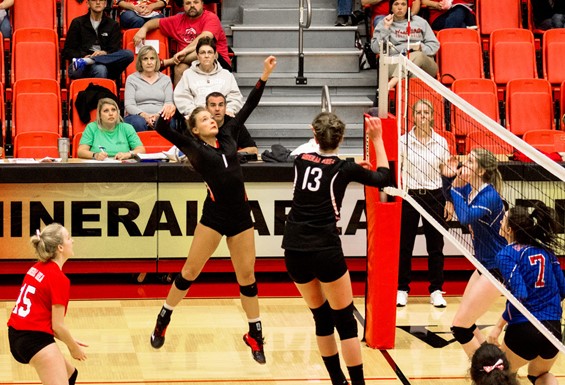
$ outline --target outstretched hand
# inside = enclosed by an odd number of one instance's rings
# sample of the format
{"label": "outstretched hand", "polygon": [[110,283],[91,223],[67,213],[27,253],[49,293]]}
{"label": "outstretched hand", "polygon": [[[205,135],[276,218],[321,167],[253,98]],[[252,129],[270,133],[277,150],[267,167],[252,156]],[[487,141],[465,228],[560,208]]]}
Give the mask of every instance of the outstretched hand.
{"label": "outstretched hand", "polygon": [[365,115],[365,124],[369,138],[369,139],[374,140],[382,139],[382,122],[380,118],[376,117],[372,117],[368,115]]}
{"label": "outstretched hand", "polygon": [[261,77],[262,80],[265,81],[267,80],[276,67],[277,64],[276,57],[271,55],[272,56],[267,57],[264,62],[264,68],[263,73]]}

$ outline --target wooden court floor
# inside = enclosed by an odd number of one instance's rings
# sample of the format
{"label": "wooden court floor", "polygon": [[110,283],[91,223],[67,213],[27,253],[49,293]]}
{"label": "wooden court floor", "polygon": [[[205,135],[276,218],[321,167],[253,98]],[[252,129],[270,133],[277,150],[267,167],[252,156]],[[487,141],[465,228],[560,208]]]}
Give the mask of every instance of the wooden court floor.
{"label": "wooden court floor", "polygon": [[[76,339],[89,344],[87,351],[88,359],[83,362],[74,361],[79,370],[78,384],[102,385],[107,384],[125,385],[132,384],[181,385],[198,384],[226,385],[231,384],[270,385],[331,384],[317,352],[311,315],[300,298],[260,298],[266,345],[267,365],[258,365],[252,359],[249,350],[242,341],[242,335],[246,330],[246,320],[237,299],[190,299],[182,302],[176,310],[168,330],[166,343],[161,350],[153,350],[148,341],[162,300],[127,300],[71,301],[66,320]],[[414,385],[451,384],[470,384],[467,373],[469,362],[449,332],[450,323],[460,301],[460,297],[447,297],[448,305],[446,309],[434,309],[428,302],[428,297],[410,297],[408,307],[397,310],[396,348],[384,351],[363,347],[366,384],[377,385],[410,384]],[[6,328],[2,326],[0,334],[0,384],[39,384],[36,373],[28,366],[17,363],[9,353]],[[503,307],[502,297],[494,308],[479,321],[486,330],[495,323]],[[5,326],[14,302],[0,302],[0,323]],[[561,356],[553,370],[561,382],[565,384],[565,360]],[[355,298],[355,305],[364,319],[364,298]],[[523,376],[521,384],[530,384]],[[68,358],[68,350],[63,345],[63,351]],[[360,323],[360,335],[364,332]]]}

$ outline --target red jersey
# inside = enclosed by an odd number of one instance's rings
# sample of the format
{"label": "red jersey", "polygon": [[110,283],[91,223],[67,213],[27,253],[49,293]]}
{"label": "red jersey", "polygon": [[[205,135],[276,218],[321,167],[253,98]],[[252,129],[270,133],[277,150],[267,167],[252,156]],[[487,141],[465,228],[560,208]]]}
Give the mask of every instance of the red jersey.
{"label": "red jersey", "polygon": [[390,1],[384,0],[379,3],[371,6],[371,14],[373,18],[376,16],[385,16],[389,14],[390,13],[389,2]]}
{"label": "red jersey", "polygon": [[18,298],[7,324],[17,330],[25,330],[46,332],[53,335],[52,322],[52,305],[64,305],[66,310],[68,305],[70,289],[70,281],[55,262],[50,261],[48,262],[37,262],[34,266],[29,269],[24,278]]}
{"label": "red jersey", "polygon": [[214,13],[204,10],[203,14],[196,19],[189,18],[184,12],[170,17],[159,19],[159,28],[164,35],[173,39],[177,42],[179,51],[183,49],[188,45],[193,42],[196,37],[205,31],[211,32],[216,40],[217,52],[226,62],[232,64],[228,54],[228,48],[227,39],[219,18]]}
{"label": "red jersey", "polygon": [[[452,7],[456,5],[461,5],[466,7],[474,14],[473,10],[475,1],[473,0],[452,0]],[[429,8],[428,7],[429,11],[429,20],[428,20],[430,25],[441,15],[447,11],[443,10],[440,10]],[[439,2],[439,0],[435,0],[433,1]]]}

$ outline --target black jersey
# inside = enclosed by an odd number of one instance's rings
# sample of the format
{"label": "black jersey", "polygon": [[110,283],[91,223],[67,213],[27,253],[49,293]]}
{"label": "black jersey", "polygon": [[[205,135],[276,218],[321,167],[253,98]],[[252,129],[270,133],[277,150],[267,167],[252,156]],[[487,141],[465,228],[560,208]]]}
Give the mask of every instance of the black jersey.
{"label": "black jersey", "polygon": [[353,181],[366,185],[377,187],[383,187],[388,185],[390,178],[390,170],[386,168],[379,168],[375,171],[367,170],[354,162],[342,160],[334,155],[326,156],[315,153],[300,154],[294,161],[295,174],[293,203],[286,222],[282,248],[290,250],[323,250],[341,246],[336,224],[340,217],[340,212],[346,188],[349,183]]}
{"label": "black jersey", "polygon": [[199,139],[189,134],[181,134],[169,127],[168,123],[160,118],[155,129],[164,137],[175,145],[185,154],[194,168],[202,177],[207,185],[208,193],[207,199],[223,206],[239,205],[247,200],[241,167],[237,154],[238,147],[235,138],[239,137],[239,131],[247,119],[258,104],[264,89],[265,81],[259,80],[236,117],[223,124],[216,137],[218,144],[217,148],[211,146]]}

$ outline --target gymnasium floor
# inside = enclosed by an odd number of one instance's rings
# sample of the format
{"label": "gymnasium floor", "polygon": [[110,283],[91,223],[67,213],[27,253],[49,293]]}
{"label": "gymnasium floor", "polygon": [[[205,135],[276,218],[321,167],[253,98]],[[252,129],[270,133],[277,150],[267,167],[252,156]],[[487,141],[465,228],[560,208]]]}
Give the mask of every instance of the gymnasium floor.
{"label": "gymnasium floor", "polygon": [[[149,384],[170,385],[208,384],[225,385],[229,384],[272,385],[331,384],[317,352],[311,315],[299,297],[262,297],[260,301],[266,344],[267,364],[262,366],[255,363],[241,339],[246,327],[246,321],[237,298],[188,298],[175,310],[164,347],[159,350],[151,349],[149,337],[163,299],[74,300],[70,303],[66,321],[76,339],[91,345],[87,348],[88,361],[75,363],[79,370],[78,384]],[[437,309],[428,304],[428,296],[411,296],[407,308],[397,309],[396,348],[385,351],[373,350],[363,345],[364,364],[367,384],[405,384],[420,385],[443,384],[470,384],[467,373],[469,363],[462,350],[453,341],[448,329],[461,297],[447,297],[448,305],[447,309]],[[6,332],[2,327],[0,334],[0,384],[38,384],[37,376],[30,367],[18,363],[9,356]],[[493,326],[504,304],[501,297],[496,306],[480,320],[479,325]],[[0,301],[0,324],[6,324],[14,301]],[[553,371],[565,384],[565,360],[560,358]],[[356,297],[355,305],[364,319],[364,297]],[[523,384],[530,383],[524,378],[520,378]],[[161,285],[164,292],[169,285]],[[360,323],[360,336],[364,330]]]}

